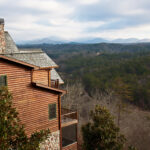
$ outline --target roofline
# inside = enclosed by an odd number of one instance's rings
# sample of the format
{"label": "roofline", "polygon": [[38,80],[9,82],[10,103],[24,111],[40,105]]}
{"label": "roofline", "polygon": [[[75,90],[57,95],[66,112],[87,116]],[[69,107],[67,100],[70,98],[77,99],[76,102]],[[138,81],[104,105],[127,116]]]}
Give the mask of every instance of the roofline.
{"label": "roofline", "polygon": [[17,59],[6,56],[4,55],[6,54],[0,54],[0,58],[1,58],[11,61],[24,65],[35,69],[48,69],[57,68],[60,66],[56,65],[58,66],[44,67],[39,67],[25,62]]}
{"label": "roofline", "polygon": [[[42,51],[28,51],[30,52],[26,51],[19,51],[21,52],[10,53],[6,53],[6,55],[19,54],[26,54],[39,53],[45,53]],[[19,50],[20,50],[20,49],[19,48]]]}
{"label": "roofline", "polygon": [[37,69],[40,68],[36,66],[22,61],[12,58],[11,58],[7,56],[3,56],[5,55],[0,54],[0,58],[10,61],[20,64],[25,65],[23,66],[27,66],[31,68]]}
{"label": "roofline", "polygon": [[67,91],[65,90],[63,90],[55,88],[49,87],[39,83],[32,82],[33,85],[38,87],[50,90],[63,94],[63,95],[67,93]]}
{"label": "roofline", "polygon": [[44,67],[39,67],[39,69],[50,69],[55,68],[59,68],[59,66],[57,64],[56,66]]}

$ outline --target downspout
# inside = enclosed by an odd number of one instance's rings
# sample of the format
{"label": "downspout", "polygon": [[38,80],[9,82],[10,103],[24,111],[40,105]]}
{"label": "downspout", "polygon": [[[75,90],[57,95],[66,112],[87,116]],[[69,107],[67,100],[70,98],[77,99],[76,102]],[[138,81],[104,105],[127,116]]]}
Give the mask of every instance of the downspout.
{"label": "downspout", "polygon": [[59,94],[58,97],[58,106],[59,110],[58,108],[59,113],[58,111],[59,115],[59,123],[60,137],[60,150],[62,150],[62,134],[61,121],[61,94]]}

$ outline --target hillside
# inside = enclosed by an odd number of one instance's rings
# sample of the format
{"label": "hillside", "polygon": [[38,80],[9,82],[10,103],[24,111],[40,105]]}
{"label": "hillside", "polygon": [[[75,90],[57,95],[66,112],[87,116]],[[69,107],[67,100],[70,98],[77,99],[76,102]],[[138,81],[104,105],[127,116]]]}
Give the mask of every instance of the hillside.
{"label": "hillside", "polygon": [[126,52],[134,52],[145,51],[149,51],[150,49],[150,43],[131,44],[121,44],[105,43],[101,43],[99,44],[43,44],[25,45],[17,45],[21,48],[41,48],[49,54],[52,58],[56,58],[57,59],[65,55],[70,55],[78,53],[88,53],[105,52],[111,53]]}
{"label": "hillside", "polygon": [[[70,44],[46,45],[48,44],[36,45],[31,45],[19,46],[22,47],[26,47],[30,48],[39,47],[46,51],[48,55],[54,59],[59,64],[61,64],[59,71],[63,73],[66,80],[70,79],[70,81],[75,80],[80,80],[84,86],[89,95],[90,93],[97,89],[103,92],[105,92],[109,89],[115,90],[117,94],[119,88],[127,92],[130,98],[126,98],[126,93],[121,94],[122,98],[142,108],[146,109],[150,109],[150,103],[149,99],[150,93],[150,82],[149,78],[150,70],[150,43],[136,44],[107,44],[103,43],[104,44],[82,44],[78,45]],[[123,87],[115,87],[116,83]]]}
{"label": "hillside", "polygon": [[[102,92],[105,92],[110,89],[114,90],[117,94],[119,93],[121,97],[127,101],[137,105],[142,108],[146,109],[150,109],[150,103],[149,99],[150,95],[150,60],[150,53],[141,52],[139,53],[137,52],[133,54],[129,53],[106,54],[102,54],[98,56],[88,56],[78,55],[62,61],[58,63],[62,64],[61,65],[60,70],[61,72],[65,72],[65,78],[70,80],[72,83],[72,80],[78,80],[82,81],[86,91],[90,94],[97,89]],[[120,90],[125,91],[120,94]],[[127,92],[129,96],[128,98],[127,96]],[[115,85],[117,84],[118,86]]]}
{"label": "hillside", "polygon": [[131,144],[135,146],[140,150],[149,150],[150,144],[149,142],[150,138],[150,72],[150,44],[106,44],[76,45],[75,44],[67,45],[27,45],[23,47],[40,47],[47,52],[48,55],[54,59],[60,66],[59,70],[65,82],[64,88],[68,91],[67,95],[63,98],[62,104],[64,107],[66,106],[72,109],[77,109],[79,114],[79,129],[78,131],[80,136],[80,127],[85,123],[90,120],[89,115],[90,110],[92,110],[96,104],[102,105],[108,108],[115,118],[115,122],[120,128],[122,132],[127,138],[128,142],[126,146]]}

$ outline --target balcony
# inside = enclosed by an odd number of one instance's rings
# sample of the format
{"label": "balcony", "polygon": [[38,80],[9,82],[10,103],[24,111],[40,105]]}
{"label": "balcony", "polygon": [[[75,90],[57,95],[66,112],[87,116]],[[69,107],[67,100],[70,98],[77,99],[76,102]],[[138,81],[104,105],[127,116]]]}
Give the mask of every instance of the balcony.
{"label": "balcony", "polygon": [[62,113],[61,117],[61,121],[62,127],[68,126],[72,124],[77,124],[78,122],[77,116],[77,112],[76,111],[72,111],[68,109],[64,108],[61,109],[61,115]]}
{"label": "balcony", "polygon": [[59,80],[58,79],[56,80],[51,80],[51,87],[54,88],[59,88]]}
{"label": "balcony", "polygon": [[77,113],[76,111],[72,111],[68,109],[62,108],[61,111],[61,119],[62,135],[62,144],[63,150],[70,148],[77,147],[77,128],[78,120]]}

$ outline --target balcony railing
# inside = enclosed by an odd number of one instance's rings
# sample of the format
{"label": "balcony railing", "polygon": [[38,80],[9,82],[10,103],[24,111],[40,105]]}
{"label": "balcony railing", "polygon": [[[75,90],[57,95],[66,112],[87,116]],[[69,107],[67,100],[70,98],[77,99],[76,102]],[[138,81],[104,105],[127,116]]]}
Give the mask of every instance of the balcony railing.
{"label": "balcony railing", "polygon": [[61,108],[61,120],[62,126],[65,126],[73,124],[78,123],[78,118],[77,120],[78,116],[77,118],[77,112],[76,111],[72,111],[68,109],[64,108]]}
{"label": "balcony railing", "polygon": [[73,146],[73,147],[77,146],[77,125],[78,121],[77,112],[75,111],[70,110],[65,108],[61,108],[61,119],[62,135],[62,145],[64,149],[67,149]]}
{"label": "balcony railing", "polygon": [[55,88],[59,88],[59,80],[58,79],[56,80],[51,80],[51,87]]}

